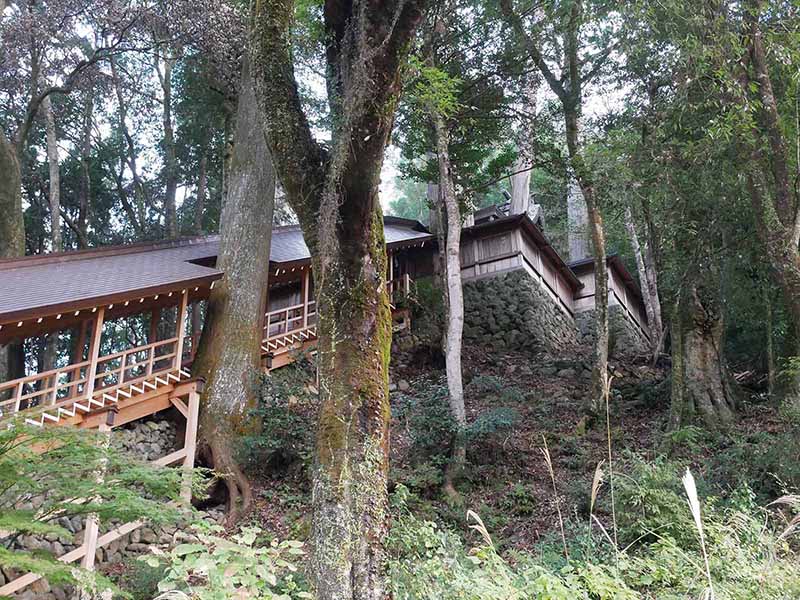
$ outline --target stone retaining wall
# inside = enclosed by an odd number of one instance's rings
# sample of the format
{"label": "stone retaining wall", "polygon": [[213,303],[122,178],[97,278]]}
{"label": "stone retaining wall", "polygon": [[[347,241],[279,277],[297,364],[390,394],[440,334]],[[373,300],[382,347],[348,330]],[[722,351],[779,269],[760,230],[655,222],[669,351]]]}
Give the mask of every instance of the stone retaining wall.
{"label": "stone retaining wall", "polygon": [[543,350],[553,353],[573,352],[577,343],[577,332],[574,320],[561,309],[535,279],[522,269],[504,274],[464,282],[465,317],[464,338],[468,343],[488,345],[496,350]]}
{"label": "stone retaining wall", "polygon": [[[176,428],[174,423],[168,420],[149,419],[131,423],[113,431],[110,441],[114,446],[134,456],[139,460],[152,461],[168,454],[182,446],[182,441],[176,439]],[[142,527],[102,548],[98,548],[96,554],[96,565],[101,569],[119,563],[128,558],[137,556],[148,551],[149,546],[155,544],[165,548],[190,540],[192,536],[176,525],[158,528]],[[85,518],[77,516],[70,518],[63,517],[56,523],[70,532],[71,536],[20,536],[13,548],[26,550],[44,550],[60,556],[81,546],[84,538]],[[12,597],[22,600],[64,600],[71,597],[70,589],[52,587],[44,580],[40,580]],[[0,569],[0,586],[20,575],[9,570]],[[101,534],[117,526],[122,523],[101,523]],[[213,518],[221,520],[223,516],[221,512],[212,514]],[[36,508],[37,499],[33,500],[30,508]]]}
{"label": "stone retaining wall", "polygon": [[[609,305],[609,355],[618,358],[628,358],[647,353],[649,346],[649,342],[637,325],[626,316],[624,308],[618,305]],[[578,330],[578,337],[580,344],[591,348],[594,340],[595,318],[595,310],[588,310],[576,314],[576,322]]]}

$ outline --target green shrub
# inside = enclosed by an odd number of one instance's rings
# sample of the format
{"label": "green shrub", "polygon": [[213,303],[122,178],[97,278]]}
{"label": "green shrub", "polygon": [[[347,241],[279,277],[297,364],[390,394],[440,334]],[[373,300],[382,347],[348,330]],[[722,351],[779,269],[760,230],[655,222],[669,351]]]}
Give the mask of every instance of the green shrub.
{"label": "green shrub", "polygon": [[623,583],[613,569],[594,565],[570,566],[555,572],[538,565],[530,556],[517,556],[518,562],[513,567],[496,552],[484,528],[481,534],[487,536],[480,547],[468,550],[457,535],[432,522],[419,519],[406,510],[407,491],[400,486],[392,499],[397,516],[388,538],[390,593],[395,600],[511,600],[515,599],[560,600],[630,600],[640,597]]}
{"label": "green shrub", "polygon": [[118,578],[117,585],[131,596],[132,600],[151,600],[159,594],[158,586],[159,582],[164,578],[166,567],[161,564],[154,566],[150,566],[145,562],[138,559],[126,560],[124,566],[125,570]]}
{"label": "green shrub", "polygon": [[294,465],[309,466],[313,455],[313,437],[314,427],[310,416],[315,412],[308,408],[316,402],[316,397],[309,387],[311,380],[311,366],[307,361],[301,360],[270,374],[262,375],[259,381],[257,406],[252,412],[253,417],[259,421],[257,434],[244,436],[241,441],[246,460],[251,470],[285,469]]}
{"label": "green shrub", "polygon": [[153,568],[165,567],[165,576],[158,585],[159,592],[179,591],[199,600],[220,600],[230,598],[247,598],[271,600],[311,599],[304,583],[298,576],[298,566],[294,563],[304,555],[301,542],[272,540],[264,545],[256,544],[262,531],[257,528],[243,528],[241,532],[226,539],[214,534],[223,530],[218,526],[202,524],[198,530],[199,543],[186,543],[178,545],[167,554],[159,552],[140,559]]}

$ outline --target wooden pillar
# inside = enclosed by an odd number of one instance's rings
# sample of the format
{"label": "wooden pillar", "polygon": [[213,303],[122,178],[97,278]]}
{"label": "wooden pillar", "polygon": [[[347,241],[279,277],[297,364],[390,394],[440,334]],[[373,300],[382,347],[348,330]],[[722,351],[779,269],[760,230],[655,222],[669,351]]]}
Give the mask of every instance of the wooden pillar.
{"label": "wooden pillar", "polygon": [[310,278],[310,267],[305,269],[303,273],[302,287],[303,289],[303,329],[307,328],[308,324],[308,318]]}
{"label": "wooden pillar", "polygon": [[157,341],[158,335],[158,327],[160,319],[161,312],[160,308],[154,308],[151,313],[149,334],[148,343],[153,343]]}
{"label": "wooden pillar", "polygon": [[98,360],[100,349],[102,333],[104,322],[105,307],[101,307],[97,311],[92,334],[89,358],[90,363],[87,372],[87,381],[85,387],[85,398],[91,398],[95,388],[95,380],[97,373]]}
{"label": "wooden pillar", "polygon": [[[84,532],[84,540],[83,545],[85,552],[80,565],[87,570],[94,570],[95,557],[99,532],[99,519],[97,515],[93,513],[87,516]],[[115,413],[109,410],[107,421],[99,424],[98,431],[103,435],[101,443],[106,449],[110,443],[110,438],[114,420]],[[102,483],[104,475],[101,471],[98,475],[98,480]]]}
{"label": "wooden pillar", "polygon": [[182,367],[183,349],[186,333],[186,321],[188,302],[188,289],[182,291],[182,296],[177,318],[176,327],[176,335],[177,339],[176,352],[175,368],[178,369]]}
{"label": "wooden pillar", "polygon": [[195,459],[199,409],[200,395],[198,391],[191,391],[188,396],[188,410],[184,446],[186,453],[183,464],[184,471],[183,476],[181,494],[184,501],[188,504],[191,502],[192,492],[191,486],[192,480],[192,476],[191,472],[194,466]]}
{"label": "wooden pillar", "polygon": [[393,303],[394,282],[393,284],[394,277],[393,254],[391,253],[387,253],[388,262],[389,266],[388,279],[388,284],[387,288],[390,303]]}

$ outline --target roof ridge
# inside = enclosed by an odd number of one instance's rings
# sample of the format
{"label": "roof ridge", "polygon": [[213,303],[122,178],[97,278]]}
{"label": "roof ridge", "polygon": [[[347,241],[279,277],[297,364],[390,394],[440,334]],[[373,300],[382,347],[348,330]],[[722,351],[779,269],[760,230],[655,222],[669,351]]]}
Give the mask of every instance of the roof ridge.
{"label": "roof ridge", "polygon": [[77,250],[70,250],[59,252],[0,259],[0,270],[8,270],[24,266],[30,266],[68,262],[90,259],[107,256],[116,256],[146,252],[150,251],[184,247],[214,242],[219,239],[218,233],[198,236],[189,236],[168,240],[145,241],[126,244],[109,245]]}

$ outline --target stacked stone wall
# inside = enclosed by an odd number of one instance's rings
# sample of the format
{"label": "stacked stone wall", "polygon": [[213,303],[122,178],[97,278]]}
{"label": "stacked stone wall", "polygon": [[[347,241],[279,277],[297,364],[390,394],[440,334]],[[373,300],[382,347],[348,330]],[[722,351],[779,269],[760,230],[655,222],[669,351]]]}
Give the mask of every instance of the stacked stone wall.
{"label": "stacked stone wall", "polygon": [[[609,305],[609,355],[615,358],[631,358],[648,352],[649,342],[639,327],[627,316],[623,307],[617,304]],[[595,310],[588,310],[576,314],[575,319],[578,331],[578,337],[580,344],[586,347],[591,347],[594,341],[595,333]]]}
{"label": "stacked stone wall", "polygon": [[[183,442],[177,439],[176,425],[169,420],[149,419],[132,423],[112,431],[111,444],[141,461],[152,461],[162,457],[181,447]],[[147,552],[151,545],[168,548],[180,543],[194,539],[191,533],[185,532],[179,525],[169,525],[156,528],[147,526],[137,529],[106,546],[96,550],[96,565],[101,570]],[[85,518],[76,516],[70,518],[62,517],[55,523],[70,532],[70,536],[20,536],[11,548],[32,551],[41,550],[59,556],[76,549],[82,545],[84,538]],[[72,597],[69,588],[50,586],[46,580],[40,580],[12,597],[19,600],[60,600]],[[0,569],[0,586],[22,574],[9,569]],[[123,523],[101,523],[101,534]],[[35,497],[26,508],[35,509],[42,503],[43,499]],[[223,514],[220,510],[209,515],[216,520],[222,520]]]}
{"label": "stacked stone wall", "polygon": [[539,282],[522,269],[502,274],[464,282],[465,321],[464,337],[467,342],[487,345],[496,350],[546,351],[554,354],[574,351],[578,341],[575,322],[541,286]]}

